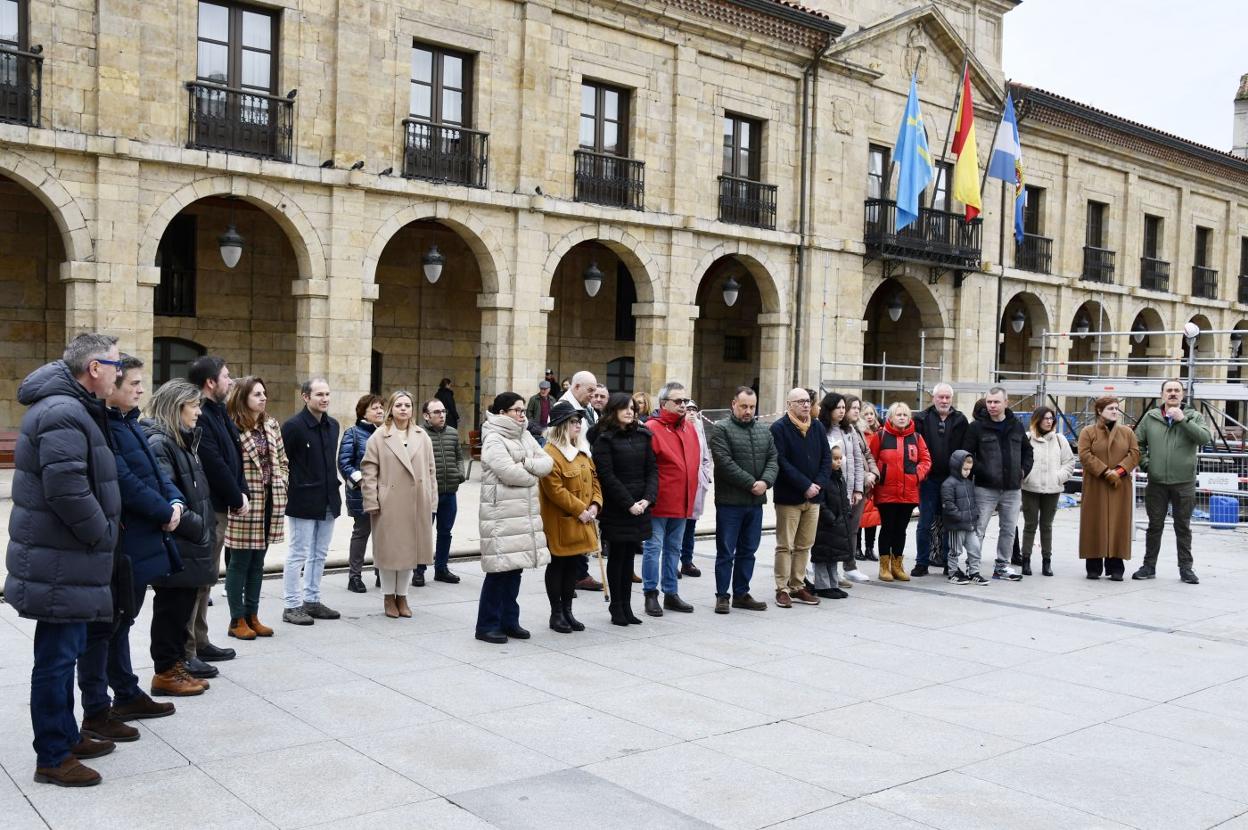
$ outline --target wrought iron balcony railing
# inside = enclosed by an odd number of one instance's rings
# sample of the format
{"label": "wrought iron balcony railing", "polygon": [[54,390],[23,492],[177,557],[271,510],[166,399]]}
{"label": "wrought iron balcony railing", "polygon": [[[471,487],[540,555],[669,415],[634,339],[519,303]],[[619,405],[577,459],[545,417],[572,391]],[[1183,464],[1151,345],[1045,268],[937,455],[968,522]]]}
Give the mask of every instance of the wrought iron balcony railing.
{"label": "wrought iron balcony railing", "polygon": [[777,186],[743,178],[721,175],[719,179],[719,221],[767,229],[775,229],[776,219]]}
{"label": "wrought iron balcony railing", "polygon": [[1170,263],[1156,258],[1141,257],[1141,287],[1147,290],[1162,292],[1169,292]]}
{"label": "wrought iron balcony railing", "polygon": [[1218,273],[1216,269],[1200,266],[1192,266],[1192,296],[1207,299],[1218,299]]}
{"label": "wrought iron balcony railing", "polygon": [[1114,282],[1115,260],[1115,251],[1088,246],[1085,246],[1083,259],[1082,280],[1104,283],[1110,283]]}
{"label": "wrought iron balcony railing", "polygon": [[294,90],[282,97],[229,88],[216,84],[196,81],[186,83],[189,94],[187,147],[218,152],[232,153],[282,161],[291,161],[294,126]]}
{"label": "wrought iron balcony railing", "polygon": [[579,149],[574,152],[574,197],[576,201],[639,210],[644,210],[644,161]]}
{"label": "wrought iron balcony railing", "polygon": [[0,48],[0,121],[38,126],[40,122],[42,79],[42,47],[37,46],[30,52]]}
{"label": "wrought iron balcony railing", "polygon": [[969,222],[960,214],[928,208],[920,208],[918,219],[900,231],[896,230],[896,201],[882,199],[867,199],[864,203],[864,243],[869,254],[880,258],[909,261],[966,271],[979,269],[981,263],[982,241],[982,221],[978,218]]}
{"label": "wrought iron balcony railing", "polygon": [[1015,267],[1020,269],[1038,273],[1047,274],[1051,273],[1052,251],[1052,239],[1034,234],[1025,234],[1022,242],[1016,244],[1015,255]]}
{"label": "wrought iron balcony railing", "polygon": [[477,188],[486,188],[488,178],[488,133],[452,125],[437,124],[423,119],[409,118],[403,120],[405,135],[403,177],[459,184]]}

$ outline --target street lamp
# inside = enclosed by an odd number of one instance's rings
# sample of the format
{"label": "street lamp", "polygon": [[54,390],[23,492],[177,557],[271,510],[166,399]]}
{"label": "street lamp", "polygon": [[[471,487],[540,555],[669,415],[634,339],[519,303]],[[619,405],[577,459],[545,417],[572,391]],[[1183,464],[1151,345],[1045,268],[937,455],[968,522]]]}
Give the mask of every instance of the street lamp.
{"label": "street lamp", "polygon": [[595,297],[600,290],[604,276],[594,260],[583,272],[583,278],[585,289],[589,297]]}
{"label": "street lamp", "polygon": [[428,252],[426,252],[422,258],[422,262],[423,272],[430,284],[436,284],[440,278],[444,266],[445,258],[438,249],[436,244],[432,244]]}
{"label": "street lamp", "polygon": [[1026,322],[1026,316],[1022,310],[1018,308],[1011,318],[1011,327],[1014,333],[1018,334],[1021,333]]}
{"label": "street lamp", "polygon": [[902,314],[904,307],[903,301],[900,292],[894,294],[887,307],[887,312],[890,319],[894,323],[898,321]]}
{"label": "street lamp", "polygon": [[1133,327],[1131,336],[1132,342],[1138,345],[1142,343],[1146,340],[1146,328],[1142,321],[1137,320]]}
{"label": "street lamp", "polygon": [[1076,333],[1081,336],[1085,336],[1090,331],[1090,322],[1086,315],[1081,315],[1076,321],[1074,329]]}
{"label": "street lamp", "polygon": [[723,290],[723,298],[726,306],[730,307],[734,306],[739,296],[741,286],[734,276],[730,275],[724,285]]}
{"label": "street lamp", "polygon": [[1234,358],[1238,358],[1242,352],[1243,340],[1243,332],[1239,331],[1235,331],[1230,335],[1231,349],[1231,356]]}
{"label": "street lamp", "polygon": [[238,233],[233,223],[231,223],[224,234],[218,237],[219,250],[223,261],[227,268],[233,269],[240,260],[243,249],[244,240]]}

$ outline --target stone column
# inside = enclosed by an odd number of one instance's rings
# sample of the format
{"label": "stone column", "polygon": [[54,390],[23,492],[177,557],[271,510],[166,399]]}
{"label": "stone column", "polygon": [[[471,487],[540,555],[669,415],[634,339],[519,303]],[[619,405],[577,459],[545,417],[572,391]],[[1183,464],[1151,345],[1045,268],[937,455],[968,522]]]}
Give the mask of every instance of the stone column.
{"label": "stone column", "polygon": [[[763,414],[781,411],[789,386],[785,367],[789,336],[792,324],[789,315],[778,313],[759,313],[757,321],[760,337],[760,363],[758,412]],[[818,361],[818,354],[808,359]]]}
{"label": "stone column", "polygon": [[[330,280],[301,279],[292,282],[292,294],[296,301],[296,347],[295,362],[296,382],[301,383],[313,375],[328,376],[331,362],[329,336],[330,312]],[[339,412],[340,408],[335,404],[334,412]]]}
{"label": "stone column", "polygon": [[510,389],[527,396],[527,390],[533,383],[532,378],[542,378],[540,368],[528,374],[517,374],[513,369],[512,339],[511,335],[514,325],[514,295],[503,293],[482,293],[477,296],[477,304],[481,317],[480,362],[481,394],[480,408],[483,413],[497,393]]}
{"label": "stone column", "polygon": [[643,390],[653,395],[666,380],[663,376],[665,369],[664,348],[667,313],[666,305],[662,303],[633,303],[632,312],[636,320],[635,360],[633,390]]}
{"label": "stone column", "polygon": [[551,71],[549,55],[550,50],[552,9],[532,1],[524,3],[521,11],[523,62],[519,83],[520,113],[525,126],[520,130],[516,168],[519,172],[519,193],[531,194],[545,182],[549,165],[547,160],[550,144],[549,126],[552,122],[549,114]]}
{"label": "stone column", "polygon": [[59,280],[65,287],[65,325],[66,343],[81,332],[96,331],[99,324],[97,312],[96,293],[97,275],[100,269],[99,264],[95,262],[77,261],[66,261],[59,264]]}

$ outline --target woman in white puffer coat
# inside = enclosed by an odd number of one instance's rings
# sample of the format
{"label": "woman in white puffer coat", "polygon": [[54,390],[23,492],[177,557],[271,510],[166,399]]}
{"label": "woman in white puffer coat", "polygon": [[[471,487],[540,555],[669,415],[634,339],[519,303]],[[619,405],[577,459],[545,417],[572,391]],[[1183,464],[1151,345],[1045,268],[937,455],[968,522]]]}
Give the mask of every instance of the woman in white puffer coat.
{"label": "woman in white puffer coat", "polygon": [[508,638],[529,639],[530,633],[519,625],[518,595],[523,569],[541,567],[549,561],[549,553],[541,519],[538,482],[552,471],[553,461],[526,429],[525,399],[512,391],[497,395],[482,427],[482,465],[479,518],[482,569],[485,573],[479,603],[476,639],[503,645]]}
{"label": "woman in white puffer coat", "polygon": [[1052,552],[1052,525],[1059,497],[1075,468],[1075,456],[1066,438],[1057,427],[1056,413],[1050,407],[1042,406],[1033,412],[1028,433],[1033,453],[1033,467],[1022,483],[1022,510],[1024,521],[1021,550],[1023,575],[1031,575],[1030,558],[1038,525],[1041,539],[1043,576],[1052,576],[1051,562]]}

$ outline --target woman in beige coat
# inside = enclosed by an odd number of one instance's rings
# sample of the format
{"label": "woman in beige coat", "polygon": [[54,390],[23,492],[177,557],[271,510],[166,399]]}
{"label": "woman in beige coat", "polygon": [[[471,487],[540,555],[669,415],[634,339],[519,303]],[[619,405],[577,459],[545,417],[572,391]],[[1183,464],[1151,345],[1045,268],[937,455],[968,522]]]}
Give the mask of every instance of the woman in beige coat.
{"label": "woman in beige coat", "polygon": [[1088,579],[1098,579],[1104,571],[1112,581],[1122,581],[1125,568],[1124,561],[1131,558],[1132,522],[1134,503],[1132,472],[1139,464],[1140,454],[1134,430],[1119,423],[1121,415],[1119,401],[1112,397],[1102,397],[1093,402],[1097,420],[1082,430],[1078,440],[1078,453],[1081,461],[1083,478],[1080,518],[1080,558],[1084,559]]}
{"label": "woman in beige coat", "polygon": [[390,396],[384,422],[368,440],[360,467],[363,477],[360,483],[364,510],[369,514],[372,532],[374,564],[380,575],[385,615],[392,618],[412,616],[406,594],[416,565],[433,563],[433,514],[436,510],[437,485],[432,443],[427,433],[413,422],[414,397],[406,391],[397,391]]}

